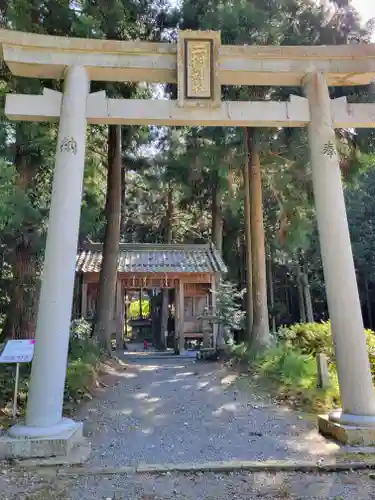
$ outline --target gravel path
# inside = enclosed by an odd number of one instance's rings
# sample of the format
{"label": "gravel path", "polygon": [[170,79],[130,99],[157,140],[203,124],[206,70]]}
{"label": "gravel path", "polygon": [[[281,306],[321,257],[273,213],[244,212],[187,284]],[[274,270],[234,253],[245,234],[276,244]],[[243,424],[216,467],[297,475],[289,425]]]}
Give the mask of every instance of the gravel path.
{"label": "gravel path", "polygon": [[338,447],[327,441],[316,432],[315,422],[308,422],[293,412],[278,406],[268,397],[256,395],[249,390],[240,389],[241,385],[234,374],[213,363],[197,363],[190,359],[179,358],[167,359],[144,359],[135,361],[119,374],[115,385],[107,390],[102,398],[93,400],[78,417],[85,419],[87,433],[92,444],[92,452],[89,463],[93,465],[133,465],[140,462],[152,464],[213,461],[236,459],[258,460],[275,459],[319,459],[333,452]]}
{"label": "gravel path", "polygon": [[90,478],[82,481],[75,486],[74,493],[69,500],[187,500],[225,500],[286,499],[307,499],[352,500],[356,498],[363,500],[374,499],[374,480],[368,479],[367,475],[354,473],[346,474],[317,475],[311,474],[306,475],[300,474],[248,474],[240,473],[227,475],[206,473],[201,475],[181,474],[172,474],[168,476],[146,476],[134,478],[126,478],[119,476],[105,480],[98,478]]}
{"label": "gravel path", "polygon": [[281,499],[300,500],[304,499],[347,500],[359,499],[364,500],[375,499],[374,480],[370,478],[368,472],[350,472],[348,473],[320,474],[308,474],[296,473],[290,474],[278,473],[274,474],[260,473],[251,474],[245,473],[221,474],[208,473],[202,474],[168,474],[156,476],[145,475],[128,476],[124,475],[104,476],[84,476],[54,479],[27,474],[16,477],[11,473],[0,476],[1,500],[229,500],[261,500]]}
{"label": "gravel path", "polygon": [[[316,459],[335,460],[329,455],[338,448],[317,434],[314,423],[301,419],[298,414],[278,406],[267,396],[256,395],[246,384],[246,380],[214,364],[197,363],[187,359],[146,359],[134,361],[123,369],[112,373],[116,383],[104,390],[101,397],[93,399],[77,416],[84,419],[92,445],[92,453],[88,465],[104,465],[123,466],[137,463],[194,462],[231,459]],[[235,500],[286,499],[366,500],[375,499],[374,481],[367,471],[329,474],[295,473],[168,473],[156,475],[136,474],[56,476],[56,469],[41,469],[37,472],[19,472],[4,464],[0,474],[1,500]]]}

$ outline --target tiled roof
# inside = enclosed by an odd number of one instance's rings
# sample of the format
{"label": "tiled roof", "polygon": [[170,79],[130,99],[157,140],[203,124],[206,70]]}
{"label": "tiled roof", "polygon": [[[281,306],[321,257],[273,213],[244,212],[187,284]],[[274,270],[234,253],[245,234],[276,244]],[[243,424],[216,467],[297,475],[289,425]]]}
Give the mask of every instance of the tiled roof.
{"label": "tiled roof", "polygon": [[[212,244],[203,245],[155,244],[120,244],[120,250],[118,264],[118,272],[135,273],[151,273],[155,274],[160,273],[226,273],[227,269],[219,253]],[[84,246],[77,256],[76,267],[76,272],[100,272],[100,268],[102,259],[102,244],[95,244],[89,244]]]}

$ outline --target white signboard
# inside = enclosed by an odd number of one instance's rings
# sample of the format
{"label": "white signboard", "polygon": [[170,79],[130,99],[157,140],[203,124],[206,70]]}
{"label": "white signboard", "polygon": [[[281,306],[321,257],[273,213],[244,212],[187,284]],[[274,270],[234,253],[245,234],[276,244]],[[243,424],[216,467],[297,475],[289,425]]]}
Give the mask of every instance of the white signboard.
{"label": "white signboard", "polygon": [[0,363],[27,363],[32,361],[34,350],[35,340],[9,340],[6,344],[4,349],[0,356]]}

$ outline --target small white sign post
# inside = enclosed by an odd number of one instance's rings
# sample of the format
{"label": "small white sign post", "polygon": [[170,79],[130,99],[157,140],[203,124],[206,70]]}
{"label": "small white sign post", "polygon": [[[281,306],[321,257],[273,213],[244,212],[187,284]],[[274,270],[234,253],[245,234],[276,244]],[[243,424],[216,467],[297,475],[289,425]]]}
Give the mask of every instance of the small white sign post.
{"label": "small white sign post", "polygon": [[0,363],[16,363],[16,372],[14,394],[13,408],[12,413],[14,419],[16,417],[17,405],[18,392],[19,380],[19,369],[20,363],[27,363],[31,362],[33,357],[35,340],[8,340],[0,356]]}

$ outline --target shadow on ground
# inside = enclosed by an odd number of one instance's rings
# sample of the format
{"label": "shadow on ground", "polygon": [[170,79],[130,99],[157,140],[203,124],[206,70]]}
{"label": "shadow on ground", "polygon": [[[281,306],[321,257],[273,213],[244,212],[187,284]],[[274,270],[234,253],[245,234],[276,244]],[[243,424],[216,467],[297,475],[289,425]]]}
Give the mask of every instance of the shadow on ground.
{"label": "shadow on ground", "polygon": [[317,433],[315,423],[307,421],[291,410],[279,406],[268,396],[242,389],[244,384],[238,384],[238,375],[229,372],[218,364],[198,363],[191,359],[178,358],[152,359],[143,356],[138,359],[132,358],[124,370],[111,373],[115,381],[99,398],[91,401],[78,417],[84,418],[86,431],[92,444],[91,465],[133,465],[140,462],[152,464],[230,460],[304,459],[315,460],[327,457],[339,448],[334,443],[330,443]]}

